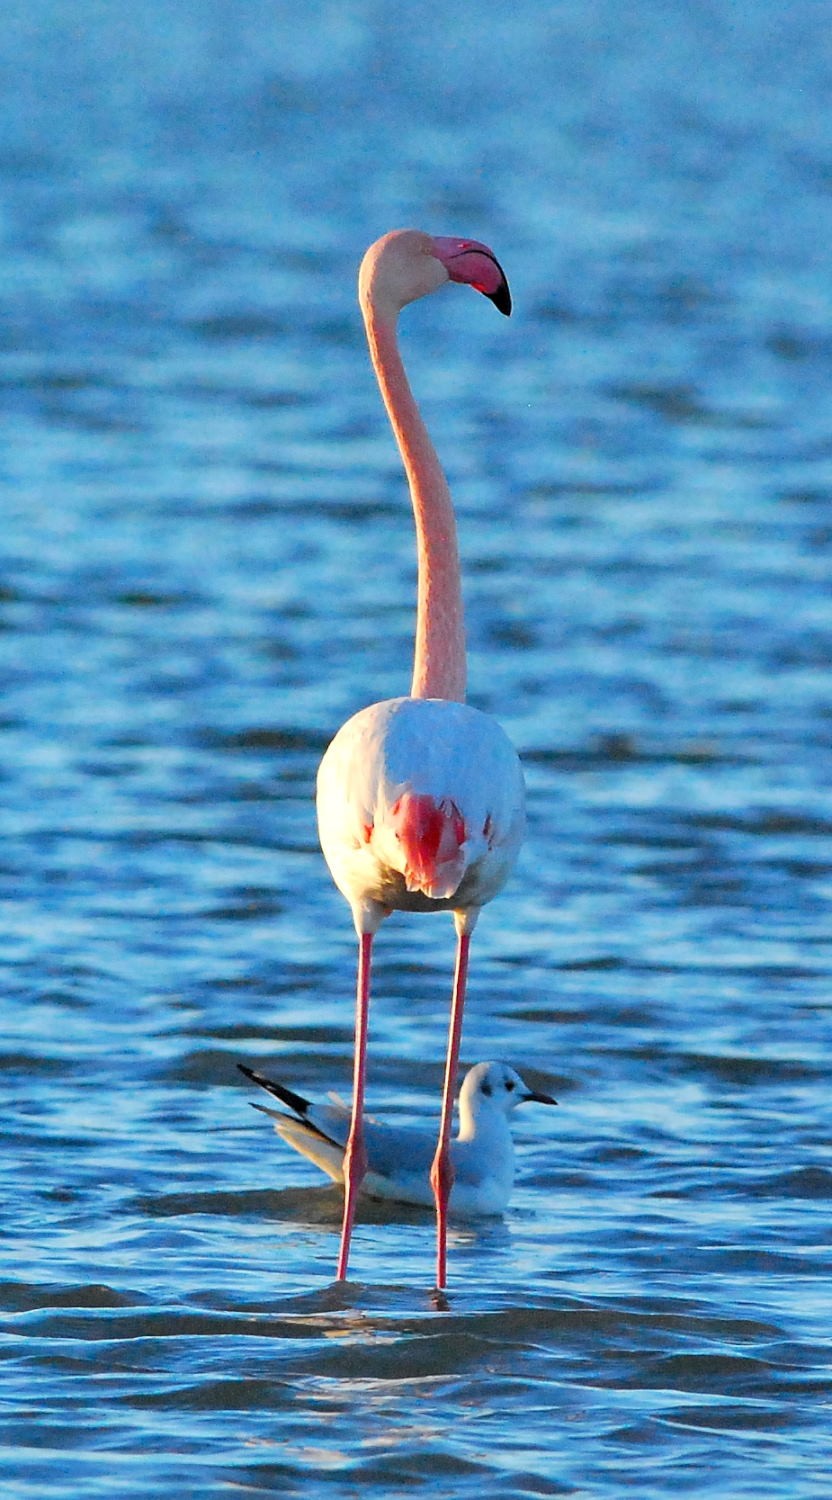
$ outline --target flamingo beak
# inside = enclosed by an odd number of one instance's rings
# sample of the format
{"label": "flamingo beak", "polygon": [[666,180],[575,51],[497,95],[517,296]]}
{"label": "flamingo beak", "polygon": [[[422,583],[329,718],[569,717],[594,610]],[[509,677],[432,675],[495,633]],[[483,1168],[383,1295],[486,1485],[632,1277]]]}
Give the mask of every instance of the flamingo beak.
{"label": "flamingo beak", "polygon": [[445,268],[451,281],[470,285],[489,299],[506,316],[510,315],[512,308],[511,295],[506,277],[496,257],[489,247],[477,241],[440,237],[433,239],[433,253]]}

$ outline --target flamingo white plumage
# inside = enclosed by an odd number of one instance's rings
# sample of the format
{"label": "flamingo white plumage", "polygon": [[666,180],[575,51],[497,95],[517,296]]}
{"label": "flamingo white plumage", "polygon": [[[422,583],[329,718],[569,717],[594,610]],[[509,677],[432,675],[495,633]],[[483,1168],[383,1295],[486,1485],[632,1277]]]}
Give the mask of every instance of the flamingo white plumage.
{"label": "flamingo white plumage", "polygon": [[437,1211],[437,1287],[445,1287],[448,1201],[453,1181],[450,1136],[471,936],[482,906],[499,892],[513,868],[525,828],[524,787],[518,756],[496,720],[465,703],[466,661],[460,571],[454,511],[445,477],[408,382],[396,339],[397,317],[405,305],[451,281],[472,285],[507,315],[512,307],[506,278],[491,250],[477,241],[434,237],[413,229],[383,235],[365,254],[359,276],[359,297],[373,366],[408,478],[416,531],[418,571],[415,655],[411,695],[376,703],[358,712],[339,730],[322,759],[316,784],[320,843],[335,882],[350,905],[359,942],[352,1116],[344,1157],[344,1212],[337,1276],[346,1278],[356,1198],[368,1165],[363,1123],[372,944],[381,922],[394,910],[451,911],[455,920],[457,947],[439,1137],[430,1175]]}

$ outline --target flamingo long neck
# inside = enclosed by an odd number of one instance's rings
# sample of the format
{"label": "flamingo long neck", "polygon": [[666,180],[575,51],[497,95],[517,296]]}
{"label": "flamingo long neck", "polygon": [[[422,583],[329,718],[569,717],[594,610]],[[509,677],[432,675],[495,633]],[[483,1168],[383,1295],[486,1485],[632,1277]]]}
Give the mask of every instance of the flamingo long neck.
{"label": "flamingo long neck", "polygon": [[365,312],[366,332],[374,369],[407,475],[415,521],[418,571],[416,629],[412,697],[465,701],[466,663],[463,608],[455,515],[446,479],[407,379],[397,342],[395,317],[384,318],[371,306]]}

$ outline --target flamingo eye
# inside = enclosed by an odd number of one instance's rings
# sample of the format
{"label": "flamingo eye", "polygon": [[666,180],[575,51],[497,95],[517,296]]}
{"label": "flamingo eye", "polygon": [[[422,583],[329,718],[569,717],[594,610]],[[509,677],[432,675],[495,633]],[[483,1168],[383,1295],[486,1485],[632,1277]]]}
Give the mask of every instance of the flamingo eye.
{"label": "flamingo eye", "polygon": [[514,1081],[510,1079],[506,1081],[505,1086],[506,1090],[510,1092],[514,1090],[515,1086]]}

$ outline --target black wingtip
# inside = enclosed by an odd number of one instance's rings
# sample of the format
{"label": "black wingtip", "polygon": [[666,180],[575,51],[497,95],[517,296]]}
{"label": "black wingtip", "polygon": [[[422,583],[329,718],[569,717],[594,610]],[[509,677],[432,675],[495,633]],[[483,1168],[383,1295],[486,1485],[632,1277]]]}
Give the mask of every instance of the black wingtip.
{"label": "black wingtip", "polygon": [[275,1097],[300,1117],[304,1117],[310,1105],[310,1101],[305,1099],[284,1086],[276,1083],[258,1072],[239,1062],[236,1066],[245,1076]]}

